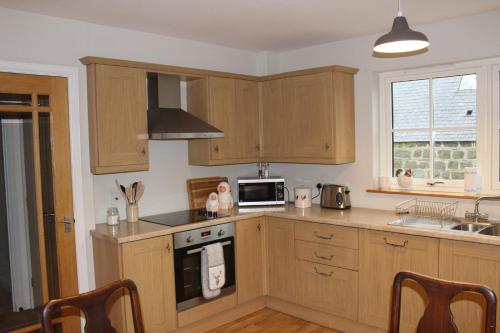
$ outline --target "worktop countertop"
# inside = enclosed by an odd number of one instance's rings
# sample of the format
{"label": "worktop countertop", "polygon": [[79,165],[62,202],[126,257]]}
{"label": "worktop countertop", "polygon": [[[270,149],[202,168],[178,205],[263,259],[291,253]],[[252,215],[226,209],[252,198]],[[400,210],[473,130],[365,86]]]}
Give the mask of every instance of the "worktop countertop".
{"label": "worktop countertop", "polygon": [[430,237],[496,245],[500,245],[500,237],[466,233],[458,231],[444,230],[436,230],[396,226],[387,224],[400,218],[392,211],[353,207],[348,210],[339,210],[322,208],[318,205],[304,209],[296,208],[292,205],[286,205],[284,212],[259,212],[245,213],[239,212],[237,207],[233,210],[232,214],[226,217],[172,227],[141,221],[133,223],[121,222],[119,226],[109,226],[105,224],[97,224],[95,229],[90,231],[93,237],[100,238],[117,243],[123,243],[165,235],[188,230],[236,221],[255,217],[268,216],[334,225],[407,234]]}

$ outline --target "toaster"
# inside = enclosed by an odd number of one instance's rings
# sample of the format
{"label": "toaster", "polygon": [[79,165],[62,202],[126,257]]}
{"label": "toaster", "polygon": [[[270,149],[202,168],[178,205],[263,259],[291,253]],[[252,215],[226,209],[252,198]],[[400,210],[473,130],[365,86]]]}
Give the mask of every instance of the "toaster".
{"label": "toaster", "polygon": [[339,209],[347,209],[351,207],[350,196],[350,191],[347,186],[338,185],[332,184],[325,184],[322,186],[321,197],[321,207]]}

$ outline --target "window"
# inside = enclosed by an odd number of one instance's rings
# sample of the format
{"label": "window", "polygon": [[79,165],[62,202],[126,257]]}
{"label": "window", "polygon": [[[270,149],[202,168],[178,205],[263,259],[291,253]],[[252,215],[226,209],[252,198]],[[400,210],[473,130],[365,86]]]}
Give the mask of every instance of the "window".
{"label": "window", "polygon": [[[379,176],[392,177],[392,186],[396,186],[395,174],[397,169],[414,169],[414,189],[420,189],[442,191],[463,191],[465,167],[476,167],[483,180],[483,192],[500,191],[500,58],[495,58],[427,68],[385,73],[380,74]],[[433,187],[429,183],[444,182]]]}
{"label": "window", "polygon": [[400,168],[406,169],[410,168],[414,170],[414,178],[431,179],[441,180],[446,179],[463,180],[465,168],[476,166],[476,91],[475,86],[476,74],[469,74],[408,81],[392,82],[392,119],[393,145],[392,154],[393,174]]}

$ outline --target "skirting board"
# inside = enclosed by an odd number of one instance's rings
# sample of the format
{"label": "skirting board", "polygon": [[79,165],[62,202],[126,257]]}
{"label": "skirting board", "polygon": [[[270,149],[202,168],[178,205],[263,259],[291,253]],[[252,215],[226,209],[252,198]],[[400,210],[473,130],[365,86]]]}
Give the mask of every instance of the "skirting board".
{"label": "skirting board", "polygon": [[294,304],[271,297],[266,297],[266,306],[271,309],[323,326],[343,332],[352,333],[384,333],[385,331],[380,329],[365,325],[340,317],[320,312],[298,305]]}

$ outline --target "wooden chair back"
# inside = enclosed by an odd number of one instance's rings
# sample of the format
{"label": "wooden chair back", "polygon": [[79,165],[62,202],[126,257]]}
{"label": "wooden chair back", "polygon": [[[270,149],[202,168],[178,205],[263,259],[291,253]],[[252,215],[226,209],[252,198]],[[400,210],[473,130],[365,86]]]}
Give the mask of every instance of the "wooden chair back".
{"label": "wooden chair back", "polygon": [[486,302],[485,320],[484,333],[494,333],[496,330],[496,296],[493,290],[486,286],[474,284],[456,282],[433,278],[431,277],[410,272],[399,272],[395,277],[393,286],[391,319],[390,326],[390,333],[399,333],[401,299],[402,285],[405,280],[410,280],[414,281],[422,286],[427,294],[429,301],[423,315],[418,324],[417,333],[458,333],[458,330],[454,322],[450,307],[452,301],[455,296],[464,292],[472,292],[480,294],[485,298]]}
{"label": "wooden chair back", "polygon": [[49,301],[43,308],[42,321],[42,326],[45,333],[53,333],[54,329],[51,320],[53,315],[58,313],[61,308],[66,306],[79,308],[84,314],[86,320],[85,333],[117,333],[116,329],[112,327],[106,311],[106,305],[107,301],[111,295],[121,289],[127,289],[130,295],[135,333],[144,333],[143,321],[137,288],[134,282],[128,279],[117,281],[96,290],[77,295]]}

